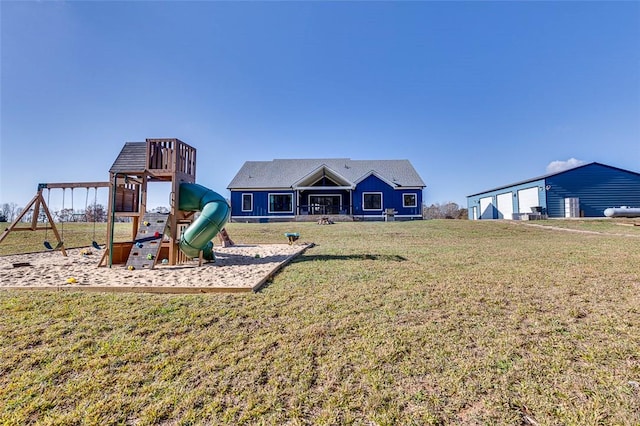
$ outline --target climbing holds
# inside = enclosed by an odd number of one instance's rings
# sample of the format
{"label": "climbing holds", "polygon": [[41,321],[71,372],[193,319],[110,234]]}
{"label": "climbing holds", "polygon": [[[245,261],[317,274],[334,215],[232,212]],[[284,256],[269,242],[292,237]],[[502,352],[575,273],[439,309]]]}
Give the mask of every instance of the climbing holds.
{"label": "climbing holds", "polygon": [[167,264],[169,263],[168,259],[164,258],[165,259],[162,259],[161,263],[166,265]]}
{"label": "climbing holds", "polygon": [[135,244],[137,248],[142,248],[143,246],[144,245],[140,242],[136,242],[136,244]]}
{"label": "climbing holds", "polygon": [[152,260],[154,258],[153,254],[149,253],[148,255],[147,253],[147,258],[148,260]]}
{"label": "climbing holds", "polygon": [[155,239],[156,238],[159,238],[160,236],[160,234],[157,230],[154,234]]}
{"label": "climbing holds", "polygon": [[131,271],[135,269],[136,268],[132,265],[129,265],[127,269]]}
{"label": "climbing holds", "polygon": [[73,284],[77,283],[77,279],[73,277],[69,277],[66,281],[67,284]]}
{"label": "climbing holds", "polygon": [[142,223],[146,226],[150,226],[150,222],[149,221],[145,221]]}

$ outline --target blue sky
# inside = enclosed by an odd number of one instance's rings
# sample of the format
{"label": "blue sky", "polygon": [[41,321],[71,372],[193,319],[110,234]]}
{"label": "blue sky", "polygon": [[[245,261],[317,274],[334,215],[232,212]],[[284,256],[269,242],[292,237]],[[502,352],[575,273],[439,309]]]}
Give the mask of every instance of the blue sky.
{"label": "blue sky", "polygon": [[[38,182],[108,181],[108,170],[125,142],[154,137],[177,137],[198,149],[198,182],[228,197],[227,185],[245,161],[284,158],[348,157],[354,159],[409,159],[426,183],[425,200],[427,204],[451,201],[466,205],[466,195],[543,174],[552,162],[598,162],[640,172],[640,2],[73,2],[1,2],[0,202],[26,204],[35,193]],[[152,190],[151,206],[168,205],[168,195],[163,188]],[[85,193],[75,194],[83,205]]]}

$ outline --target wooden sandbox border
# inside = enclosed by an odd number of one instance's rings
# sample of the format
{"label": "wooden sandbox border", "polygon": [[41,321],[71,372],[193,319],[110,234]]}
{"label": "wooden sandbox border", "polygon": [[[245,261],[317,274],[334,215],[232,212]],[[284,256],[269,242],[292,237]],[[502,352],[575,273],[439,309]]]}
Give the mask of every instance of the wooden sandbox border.
{"label": "wooden sandbox border", "polygon": [[257,292],[283,268],[308,249],[316,245],[313,243],[307,243],[302,249],[286,258],[263,277],[258,283],[251,287],[206,287],[184,286],[179,287],[161,286],[95,286],[91,285],[65,286],[60,285],[54,286],[0,286],[0,291],[20,290],[27,291],[50,291],[54,292],[59,291],[76,292],[80,291],[110,293],[139,293],[162,294],[194,294],[217,293],[242,293]]}

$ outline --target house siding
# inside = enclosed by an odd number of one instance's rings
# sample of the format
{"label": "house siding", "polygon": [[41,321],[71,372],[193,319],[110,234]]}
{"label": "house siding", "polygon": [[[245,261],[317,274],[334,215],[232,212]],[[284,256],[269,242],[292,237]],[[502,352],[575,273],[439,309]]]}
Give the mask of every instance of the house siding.
{"label": "house siding", "polygon": [[[375,175],[370,175],[362,181],[358,183],[356,188],[353,192],[353,215],[365,219],[384,219],[384,215],[385,209],[393,209],[397,212],[395,217],[418,218],[422,218],[422,189],[395,189]],[[363,207],[363,193],[382,193],[382,205],[380,210],[365,210]],[[403,198],[404,194],[416,194],[417,202],[417,207],[403,207]]]}
{"label": "house siding", "polygon": [[[280,190],[271,190],[257,191],[253,190],[251,191],[232,191],[231,194],[232,217],[275,217],[292,217],[295,213],[297,207],[295,193],[294,191]],[[269,194],[284,194],[292,196],[292,211],[288,212],[269,212]],[[250,211],[242,211],[242,194],[246,194],[249,193],[253,194],[253,209]]]}
{"label": "house siding", "polygon": [[[408,160],[361,160],[339,159],[277,159],[272,161],[254,161],[246,162],[228,186],[232,208],[231,215],[232,220],[249,221],[292,220],[304,220],[304,217],[323,215],[357,219],[385,220],[385,209],[394,210],[398,219],[422,219],[422,208],[424,183]],[[269,207],[269,194],[288,194],[292,201],[291,212],[272,212]],[[381,194],[382,204],[379,209],[363,209],[363,194],[367,192]],[[242,195],[251,195],[252,209],[243,209]],[[415,196],[415,205],[404,206],[403,202],[406,193]],[[309,196],[317,196],[312,201]]]}
{"label": "house siding", "polygon": [[[396,189],[393,193],[393,206],[395,206],[396,213],[396,217],[403,218],[403,217],[410,218],[422,218],[422,189]],[[415,194],[416,198],[416,203],[415,207],[403,207],[403,198],[405,194]]]}

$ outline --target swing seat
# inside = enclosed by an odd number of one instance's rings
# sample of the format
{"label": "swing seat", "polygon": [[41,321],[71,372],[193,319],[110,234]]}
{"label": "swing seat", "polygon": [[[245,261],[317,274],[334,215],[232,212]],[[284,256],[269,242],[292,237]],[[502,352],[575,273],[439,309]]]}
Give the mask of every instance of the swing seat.
{"label": "swing seat", "polygon": [[60,249],[63,245],[64,244],[62,241],[58,242],[56,246],[54,248],[48,241],[44,241],[44,243],[43,243],[46,249],[51,250],[56,250]]}
{"label": "swing seat", "polygon": [[103,248],[95,241],[93,241],[92,244],[93,247],[98,250],[100,250]]}

